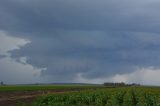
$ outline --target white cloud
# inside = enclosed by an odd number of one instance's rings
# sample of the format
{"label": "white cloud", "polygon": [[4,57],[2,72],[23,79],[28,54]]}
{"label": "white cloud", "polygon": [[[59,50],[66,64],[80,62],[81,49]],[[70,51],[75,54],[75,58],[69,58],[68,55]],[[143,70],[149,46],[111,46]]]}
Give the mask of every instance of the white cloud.
{"label": "white cloud", "polygon": [[145,85],[160,85],[160,79],[159,77],[160,73],[160,69],[156,69],[152,67],[148,67],[150,68],[145,68],[139,69],[133,72],[124,74],[117,74],[113,76],[106,78],[102,78],[90,79],[84,78],[82,73],[77,74],[76,78],[74,79],[79,82],[93,83],[97,83],[112,82],[118,82],[133,83],[139,83]]}
{"label": "white cloud", "polygon": [[11,83],[9,84],[14,83],[35,83],[37,80],[37,82],[40,81],[40,75],[41,69],[37,69],[32,66],[28,64],[25,64],[19,63],[15,61],[9,57],[4,58],[0,59],[0,80],[5,82],[6,83]]}
{"label": "white cloud", "polygon": [[40,75],[40,74],[43,69],[39,69],[34,67],[26,62],[27,61],[27,57],[20,57],[18,62],[10,57],[10,53],[7,52],[17,49],[20,49],[21,47],[26,45],[27,44],[31,41],[20,38],[14,37],[9,36],[6,32],[2,31],[0,31],[0,55],[4,55],[5,56],[4,58],[0,58],[0,81],[5,81],[3,82],[8,84],[21,83],[31,83],[42,82],[44,81]]}
{"label": "white cloud", "polygon": [[20,57],[19,61],[24,64],[27,64],[27,57]]}
{"label": "white cloud", "polygon": [[14,50],[17,49],[21,49],[19,48],[29,43],[31,42],[28,40],[15,37],[9,36],[7,33],[7,32],[0,30],[0,55],[7,55],[8,56],[9,55],[8,51]]}

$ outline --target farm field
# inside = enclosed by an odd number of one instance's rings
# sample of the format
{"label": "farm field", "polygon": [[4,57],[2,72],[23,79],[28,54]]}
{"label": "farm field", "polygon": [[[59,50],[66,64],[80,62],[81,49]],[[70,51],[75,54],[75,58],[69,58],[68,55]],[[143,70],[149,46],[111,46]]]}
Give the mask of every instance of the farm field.
{"label": "farm field", "polygon": [[85,91],[69,93],[59,94],[50,95],[39,98],[36,102],[31,105],[36,106],[160,106],[160,88],[148,87],[123,87],[121,88],[109,88]]}
{"label": "farm field", "polygon": [[62,86],[56,85],[33,85],[29,86],[0,86],[0,106],[160,106],[160,87],[144,87],[140,86],[134,87],[107,87],[103,86],[81,85],[60,85]]}
{"label": "farm field", "polygon": [[95,88],[99,87],[101,86],[89,85],[9,85],[5,86],[0,86],[0,92],[9,92],[24,91],[38,91],[53,90],[62,90],[66,89],[64,90],[75,89],[80,89]]}
{"label": "farm field", "polygon": [[19,102],[24,102],[28,104],[29,104],[40,96],[42,96],[50,94],[69,92],[76,92],[89,89],[94,89],[103,88],[103,86],[87,85],[3,85],[5,86],[0,86],[0,106],[17,106],[15,105]]}

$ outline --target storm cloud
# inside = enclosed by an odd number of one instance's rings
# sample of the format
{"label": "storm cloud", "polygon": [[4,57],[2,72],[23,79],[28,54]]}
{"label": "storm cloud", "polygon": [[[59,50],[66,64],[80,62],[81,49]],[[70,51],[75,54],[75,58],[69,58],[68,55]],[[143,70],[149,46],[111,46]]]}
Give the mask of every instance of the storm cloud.
{"label": "storm cloud", "polygon": [[[135,1],[121,0],[114,0],[110,1],[102,0],[98,1],[94,0],[44,0],[0,0],[0,30],[7,32],[10,37],[22,39],[27,39],[28,43],[23,46],[21,46],[17,49],[13,49],[7,50],[10,58],[20,64],[26,64],[39,70],[41,69],[39,77],[47,78],[45,80],[52,82],[82,82],[87,80],[92,83],[96,82],[98,83],[102,83],[106,81],[116,81],[114,79],[116,75],[121,75],[121,77],[126,78],[130,82],[138,82],[147,84],[151,84],[151,82],[144,81],[145,78],[137,80],[129,79],[125,76],[135,73],[144,73],[150,72],[148,70],[159,73],[160,54],[160,33],[159,29],[160,25],[160,16],[159,11],[160,1],[156,0],[139,0]],[[0,51],[6,50],[6,46],[0,45]],[[153,80],[153,84],[159,84],[159,81]],[[0,69],[0,73],[4,73],[2,69]],[[6,45],[10,45],[9,40]],[[1,40],[4,36],[0,36]],[[37,81],[36,79],[35,82],[39,82],[41,80]],[[151,70],[150,67],[154,68]],[[126,80],[121,80],[126,82]]]}

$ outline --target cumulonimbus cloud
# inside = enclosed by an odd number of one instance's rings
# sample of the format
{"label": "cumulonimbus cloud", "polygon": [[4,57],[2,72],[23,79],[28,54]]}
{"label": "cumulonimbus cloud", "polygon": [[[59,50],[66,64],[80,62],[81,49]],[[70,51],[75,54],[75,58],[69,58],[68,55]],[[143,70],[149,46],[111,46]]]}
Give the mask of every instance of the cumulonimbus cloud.
{"label": "cumulonimbus cloud", "polygon": [[7,31],[11,36],[21,38],[28,39],[32,42],[18,49],[10,50],[11,57],[19,62],[29,64],[40,69],[46,69],[41,72],[41,76],[49,76],[50,81],[61,82],[71,82],[74,80],[78,73],[83,73],[81,77],[88,79],[96,79],[106,77],[108,77],[119,74],[131,73],[140,68],[146,68],[150,67],[159,68],[159,55],[160,53],[159,48],[160,44],[159,41],[160,37],[159,34],[160,20],[159,9],[160,1],[156,0],[145,0],[133,1],[121,0],[117,1],[115,0],[109,1],[103,0],[99,1],[93,0],[85,0],[77,1],[71,0],[63,1],[56,0],[52,1],[48,0],[42,1],[44,0],[24,0],[20,1],[18,0],[10,1],[12,0],[4,1],[0,1],[0,29]]}

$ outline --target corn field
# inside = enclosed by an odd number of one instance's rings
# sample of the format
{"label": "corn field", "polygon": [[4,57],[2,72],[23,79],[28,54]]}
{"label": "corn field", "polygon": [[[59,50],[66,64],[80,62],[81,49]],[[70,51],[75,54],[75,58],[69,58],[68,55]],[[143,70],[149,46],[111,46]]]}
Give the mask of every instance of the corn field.
{"label": "corn field", "polygon": [[49,95],[44,97],[42,97],[34,103],[33,102],[33,106],[160,106],[160,88],[139,87],[138,87],[125,87],[121,88],[109,88],[94,90],[83,91],[74,93],[70,93],[60,94]]}

